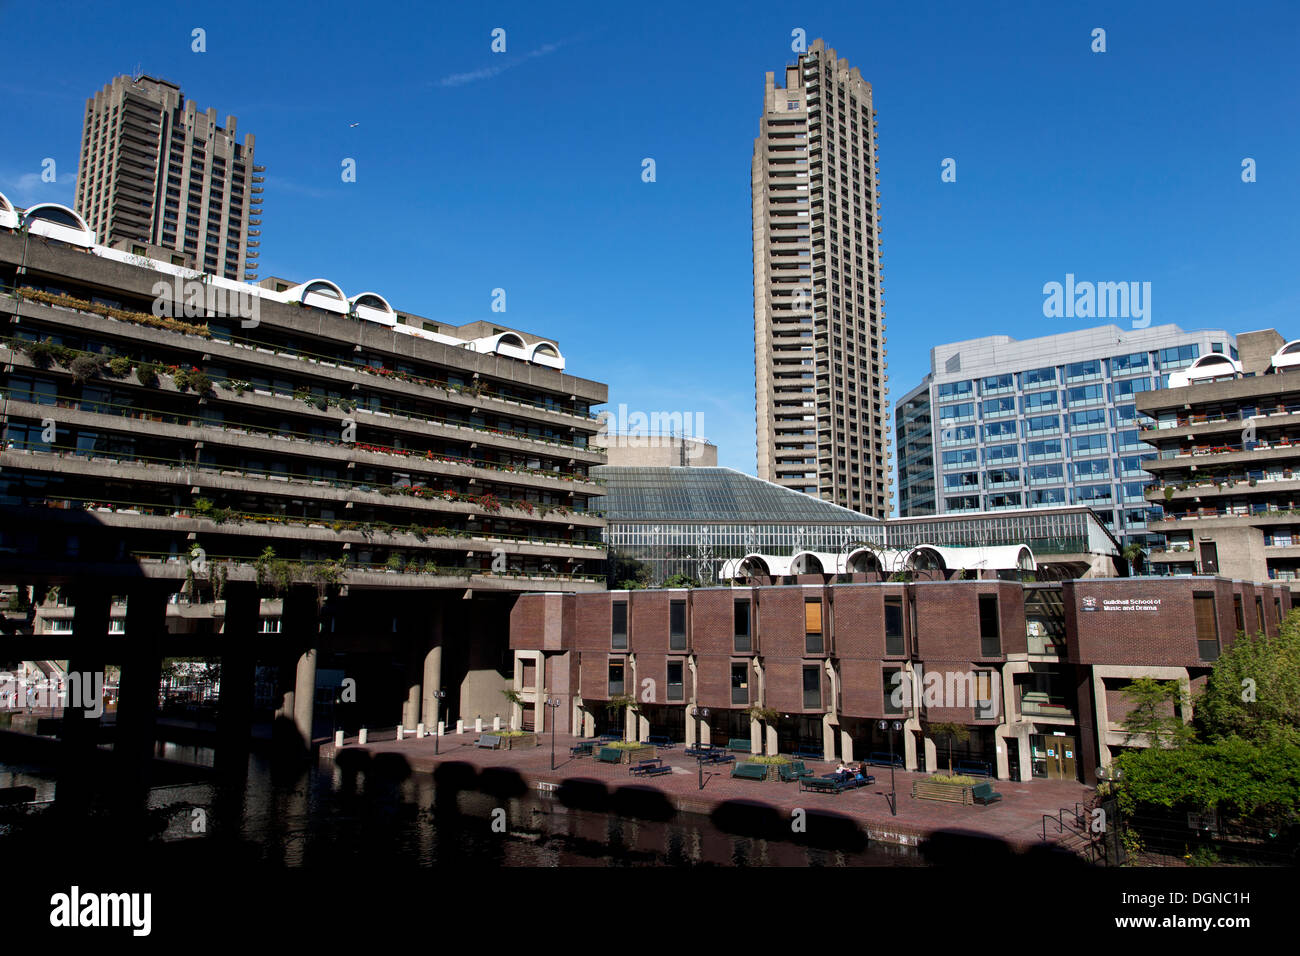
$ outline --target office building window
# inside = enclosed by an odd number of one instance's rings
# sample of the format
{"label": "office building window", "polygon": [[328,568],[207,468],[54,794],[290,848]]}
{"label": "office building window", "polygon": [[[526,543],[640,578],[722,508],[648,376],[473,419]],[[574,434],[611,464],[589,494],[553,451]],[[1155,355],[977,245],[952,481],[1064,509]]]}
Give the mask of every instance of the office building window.
{"label": "office building window", "polygon": [[733,705],[749,705],[749,690],[748,677],[749,665],[745,663],[733,663],[731,669],[731,684],[732,690],[731,701]]}
{"label": "office building window", "polygon": [[822,603],[820,599],[810,599],[805,601],[805,624],[806,654],[822,654],[824,649],[822,618]]}
{"label": "office building window", "polygon": [[624,662],[620,661],[610,663],[608,669],[608,696],[614,697],[623,695],[625,691],[624,672]]}
{"label": "office building window", "polygon": [[890,656],[902,656],[905,651],[902,604],[902,598],[885,598],[885,653]]}
{"label": "office building window", "polygon": [[803,709],[820,709],[822,705],[820,667],[815,665],[803,667]]}
{"label": "office building window", "polygon": [[1200,659],[1206,661],[1218,660],[1220,646],[1214,595],[1210,593],[1194,593],[1194,619]]}
{"label": "office building window", "polygon": [[682,600],[672,600],[670,604],[670,650],[686,650],[686,602]]}
{"label": "office building window", "polygon": [[986,657],[999,656],[1001,652],[998,607],[998,596],[991,594],[981,594],[979,598],[979,612],[981,651],[981,655]]}
{"label": "office building window", "polygon": [[684,663],[680,661],[668,661],[667,666],[667,700],[671,702],[684,701]]}
{"label": "office building window", "polygon": [[627,620],[627,601],[615,601],[612,605],[611,633],[612,637],[611,647],[616,650],[626,650],[628,646]]}
{"label": "office building window", "polygon": [[887,668],[882,671],[883,710],[885,714],[893,715],[902,714],[907,697],[907,688],[903,686],[907,678],[900,668]]}
{"label": "office building window", "polygon": [[739,653],[749,653],[752,649],[750,602],[746,600],[735,601],[734,612],[734,650]]}

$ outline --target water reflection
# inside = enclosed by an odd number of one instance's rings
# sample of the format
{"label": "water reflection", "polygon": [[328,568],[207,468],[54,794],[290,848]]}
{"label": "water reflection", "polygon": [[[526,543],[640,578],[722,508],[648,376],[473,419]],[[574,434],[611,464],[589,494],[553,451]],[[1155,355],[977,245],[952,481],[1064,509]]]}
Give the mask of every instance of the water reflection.
{"label": "water reflection", "polygon": [[[668,813],[645,792],[624,808],[617,792],[601,801],[608,809],[595,809],[582,797],[566,800],[567,793],[498,795],[459,788],[446,779],[369,769],[319,768],[285,775],[260,756],[251,757],[246,780],[233,783],[206,780],[154,788],[148,804],[167,819],[160,840],[197,849],[192,841],[212,841],[211,850],[237,848],[244,858],[276,866],[329,867],[366,861],[438,866],[841,866],[922,865],[916,849],[874,844],[844,848],[809,845],[803,837],[780,838],[780,831],[733,825],[725,815],[707,817]],[[49,801],[55,796],[53,773],[27,765],[0,763],[0,785],[36,786],[38,800]],[[166,745],[166,757],[211,763],[211,750]]]}

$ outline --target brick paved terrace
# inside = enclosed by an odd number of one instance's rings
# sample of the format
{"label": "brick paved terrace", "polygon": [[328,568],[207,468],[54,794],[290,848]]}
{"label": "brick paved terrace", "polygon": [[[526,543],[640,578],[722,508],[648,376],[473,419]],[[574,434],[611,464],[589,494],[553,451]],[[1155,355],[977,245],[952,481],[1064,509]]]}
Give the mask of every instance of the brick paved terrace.
{"label": "brick paved terrace", "polygon": [[[1076,805],[1094,797],[1093,788],[1069,781],[990,781],[1004,799],[989,806],[968,806],[911,798],[912,783],[928,774],[895,770],[898,816],[890,816],[890,768],[871,768],[875,783],[836,794],[801,791],[797,784],[731,778],[731,763],[704,767],[704,788],[700,790],[698,761],[683,754],[684,744],[657,753],[673,772],[647,778],[632,775],[627,765],[602,763],[590,756],[572,757],[569,750],[579,739],[566,735],[555,736],[555,770],[551,771],[551,737],[545,735],[539,747],[506,751],[477,747],[478,734],[444,735],[435,754],[435,738],[371,741],[360,746],[351,738],[340,751],[325,744],[321,757],[347,769],[384,768],[386,772],[434,774],[435,780],[462,789],[477,789],[519,797],[530,791],[558,789],[557,797],[579,808],[636,816],[638,805],[663,819],[680,813],[708,815],[719,825],[719,814],[761,822],[788,832],[793,810],[800,807],[809,813],[809,830],[832,819],[836,828],[879,842],[921,846],[933,862],[961,862],[964,851],[1020,854],[1064,849],[1080,842],[1067,830],[1063,836],[1049,820],[1046,844],[1043,839],[1043,815],[1055,817],[1064,807],[1067,820]],[[805,759],[805,766],[818,776],[834,771],[834,765]]]}

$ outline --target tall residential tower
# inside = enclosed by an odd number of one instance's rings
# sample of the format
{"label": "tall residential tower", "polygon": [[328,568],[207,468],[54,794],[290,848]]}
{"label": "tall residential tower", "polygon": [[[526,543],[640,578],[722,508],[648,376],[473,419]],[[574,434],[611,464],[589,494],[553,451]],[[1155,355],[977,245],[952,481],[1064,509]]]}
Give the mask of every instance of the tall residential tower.
{"label": "tall residential tower", "polygon": [[188,264],[202,271],[232,279],[256,280],[264,167],[254,166],[254,136],[246,133],[241,144],[236,138],[236,117],[227,115],[224,127],[218,125],[216,109],[199,112],[173,83],[146,76],[118,76],[86,103],[75,206],[104,246],[140,241],[186,254]]}
{"label": "tall residential tower", "polygon": [[884,327],[880,287],[877,158],[871,86],[819,39],[785,71],[785,87],[777,87],[773,73],[767,72],[760,134],[755,140],[752,169],[757,449],[758,476],[872,516],[888,517],[890,505],[890,463]]}

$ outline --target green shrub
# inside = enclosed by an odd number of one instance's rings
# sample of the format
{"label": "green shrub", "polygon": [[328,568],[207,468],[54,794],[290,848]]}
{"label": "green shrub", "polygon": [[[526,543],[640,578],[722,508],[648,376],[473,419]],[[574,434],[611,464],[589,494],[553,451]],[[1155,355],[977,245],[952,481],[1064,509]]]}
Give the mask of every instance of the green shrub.
{"label": "green shrub", "polygon": [[132,367],[132,362],[130,358],[126,356],[117,356],[108,360],[107,367],[110,374],[115,377],[123,377],[129,373]]}
{"label": "green shrub", "polygon": [[962,785],[969,786],[978,783],[973,777],[961,775],[934,774],[929,779],[934,782]]}
{"label": "green shrub", "polygon": [[153,363],[143,363],[136,367],[136,377],[138,382],[145,387],[155,387],[158,383],[158,374],[160,370],[159,366]]}

